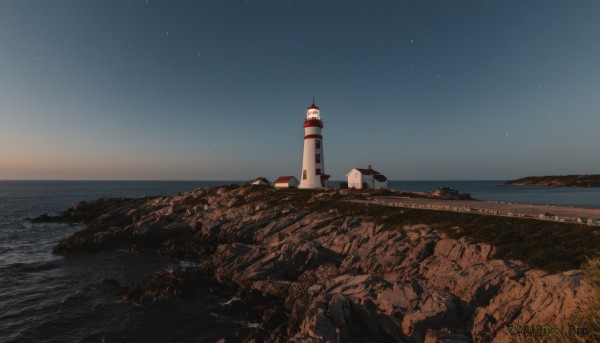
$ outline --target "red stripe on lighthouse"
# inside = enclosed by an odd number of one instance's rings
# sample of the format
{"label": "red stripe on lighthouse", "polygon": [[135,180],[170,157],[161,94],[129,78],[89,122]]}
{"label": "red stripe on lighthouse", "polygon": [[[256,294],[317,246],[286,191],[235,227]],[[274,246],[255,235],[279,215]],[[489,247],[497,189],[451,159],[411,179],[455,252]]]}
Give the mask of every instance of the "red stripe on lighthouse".
{"label": "red stripe on lighthouse", "polygon": [[306,135],[305,134],[304,139],[317,138],[322,139],[322,135],[316,134],[309,134],[311,135]]}
{"label": "red stripe on lighthouse", "polygon": [[311,127],[323,127],[323,124],[321,120],[317,119],[311,119],[309,120],[305,120],[304,124],[304,128]]}

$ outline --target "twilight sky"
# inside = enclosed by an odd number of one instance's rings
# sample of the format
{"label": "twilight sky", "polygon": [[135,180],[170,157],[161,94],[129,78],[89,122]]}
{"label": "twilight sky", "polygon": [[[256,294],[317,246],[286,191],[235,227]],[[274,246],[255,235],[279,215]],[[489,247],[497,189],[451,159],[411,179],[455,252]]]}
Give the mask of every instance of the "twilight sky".
{"label": "twilight sky", "polygon": [[531,175],[600,172],[600,4],[597,0],[383,1],[363,0],[223,1],[87,1],[1,0],[0,5],[0,179],[126,179],[245,180],[259,176],[300,175],[305,111],[314,95],[324,123],[325,171],[340,181],[351,168],[371,165],[394,180],[471,179],[505,179]]}

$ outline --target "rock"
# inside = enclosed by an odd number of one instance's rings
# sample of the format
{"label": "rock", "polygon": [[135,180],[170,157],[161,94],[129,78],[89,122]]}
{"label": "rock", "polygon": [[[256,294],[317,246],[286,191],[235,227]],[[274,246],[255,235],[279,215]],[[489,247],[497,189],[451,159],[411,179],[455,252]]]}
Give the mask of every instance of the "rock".
{"label": "rock", "polygon": [[488,306],[476,308],[474,315],[474,324],[472,330],[473,338],[477,340],[497,339],[502,340],[509,340],[509,332],[504,329],[514,323],[522,325],[538,325],[543,324],[560,326],[565,319],[564,313],[572,313],[578,309],[584,299],[589,299],[594,291],[589,283],[581,281],[581,272],[568,272],[552,275],[536,270],[525,272],[523,277],[517,280],[505,279],[498,291],[493,296]]}
{"label": "rock", "polygon": [[[126,294],[125,299],[142,303],[168,297],[186,298],[216,290],[236,293],[241,298],[230,310],[237,313],[253,308],[260,324],[246,340],[274,342],[484,342],[509,340],[505,328],[513,324],[558,324],[577,310],[594,292],[578,270],[551,275],[535,270],[520,262],[494,259],[494,247],[484,244],[474,244],[465,239],[450,239],[428,225],[415,225],[393,230],[357,217],[341,217],[336,211],[304,212],[294,206],[294,194],[253,187],[222,187],[215,190],[198,190],[169,197],[130,199],[107,199],[81,203],[57,217],[41,216],[35,220],[83,222],[87,228],[60,242],[55,251],[60,253],[86,252],[110,249],[151,250],[167,257],[192,260],[199,266],[199,270],[176,272],[159,272],[146,281],[124,291],[118,281],[108,281],[106,285]],[[344,191],[313,195],[305,198],[315,203],[343,195]]]}
{"label": "rock", "polygon": [[125,300],[138,302],[142,303],[151,302],[164,297],[190,298],[200,294],[205,294],[210,285],[210,279],[204,274],[195,269],[193,270],[177,271],[173,272],[161,271],[157,272],[148,280],[134,287],[127,292],[125,296]]}
{"label": "rock", "polygon": [[445,331],[439,331],[429,330],[425,338],[424,343],[470,343],[471,341],[467,335],[459,333],[452,333]]}

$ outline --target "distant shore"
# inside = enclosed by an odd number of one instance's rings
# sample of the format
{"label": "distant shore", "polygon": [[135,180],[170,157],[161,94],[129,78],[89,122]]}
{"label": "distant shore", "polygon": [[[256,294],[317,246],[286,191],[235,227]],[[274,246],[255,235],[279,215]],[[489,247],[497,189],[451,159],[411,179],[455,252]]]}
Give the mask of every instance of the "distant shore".
{"label": "distant shore", "polygon": [[506,185],[526,185],[564,187],[578,187],[591,188],[600,187],[600,174],[585,174],[581,175],[574,175],[552,176],[531,176],[505,182]]}

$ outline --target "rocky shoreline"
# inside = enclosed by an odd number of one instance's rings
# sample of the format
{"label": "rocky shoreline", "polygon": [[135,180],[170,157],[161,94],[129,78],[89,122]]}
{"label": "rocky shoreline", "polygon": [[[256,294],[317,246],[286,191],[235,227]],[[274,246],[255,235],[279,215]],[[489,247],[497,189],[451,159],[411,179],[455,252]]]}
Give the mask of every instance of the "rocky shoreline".
{"label": "rocky shoreline", "polygon": [[354,216],[343,215],[334,209],[319,211],[320,203],[351,197],[335,191],[274,190],[268,187],[227,186],[209,189],[202,189],[171,196],[133,199],[104,199],[81,203],[56,217],[40,216],[33,221],[82,222],[87,228],[58,243],[54,251],[59,254],[85,253],[114,249],[127,249],[131,251],[153,251],[165,257],[191,261],[197,265],[195,269],[170,273],[162,271],[139,285],[128,286],[112,281],[125,300],[143,303],[166,297],[192,297],[202,292],[225,291],[240,298],[229,307],[238,306],[258,323],[245,340],[277,342],[501,342],[509,340],[511,325],[560,325],[593,295],[593,289],[578,270],[552,274],[530,268],[522,262],[494,259],[495,249],[488,244],[472,244],[466,238],[450,239],[437,226],[415,225],[393,228],[363,219],[359,213]]}

